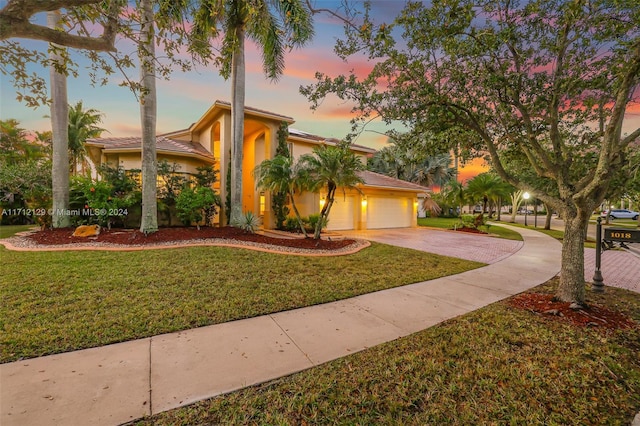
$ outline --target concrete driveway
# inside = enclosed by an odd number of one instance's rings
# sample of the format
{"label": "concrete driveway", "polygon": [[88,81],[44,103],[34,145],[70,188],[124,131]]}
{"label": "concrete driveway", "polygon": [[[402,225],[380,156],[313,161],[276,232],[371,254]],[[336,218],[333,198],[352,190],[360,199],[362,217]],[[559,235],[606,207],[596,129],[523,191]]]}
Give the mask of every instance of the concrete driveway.
{"label": "concrete driveway", "polygon": [[353,238],[359,238],[382,243],[448,256],[490,264],[497,262],[518,251],[523,246],[523,242],[504,239],[483,235],[419,227],[415,228],[388,229],[357,231],[340,231],[340,234]]}

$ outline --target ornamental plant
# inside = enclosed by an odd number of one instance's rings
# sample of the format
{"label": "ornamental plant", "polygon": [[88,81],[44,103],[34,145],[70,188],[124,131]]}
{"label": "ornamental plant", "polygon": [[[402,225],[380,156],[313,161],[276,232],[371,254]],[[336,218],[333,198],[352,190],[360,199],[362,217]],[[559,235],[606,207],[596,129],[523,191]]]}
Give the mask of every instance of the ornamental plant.
{"label": "ornamental plant", "polygon": [[177,215],[184,225],[188,226],[195,223],[199,231],[200,225],[204,218],[205,225],[209,225],[217,212],[217,208],[220,204],[220,197],[210,187],[200,186],[195,188],[184,187],[176,199],[176,205]]}

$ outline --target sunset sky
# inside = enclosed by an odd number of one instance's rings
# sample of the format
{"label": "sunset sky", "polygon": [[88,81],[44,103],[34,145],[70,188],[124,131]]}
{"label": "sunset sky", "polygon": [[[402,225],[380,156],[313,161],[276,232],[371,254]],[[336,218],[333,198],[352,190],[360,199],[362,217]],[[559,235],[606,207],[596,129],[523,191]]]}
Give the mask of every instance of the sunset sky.
{"label": "sunset sky", "polygon": [[[308,101],[299,92],[299,87],[315,82],[314,74],[318,70],[333,76],[353,70],[363,77],[374,65],[364,59],[345,63],[332,52],[335,40],[344,34],[341,22],[323,15],[317,15],[315,19],[315,36],[311,44],[287,54],[285,72],[277,83],[270,82],[263,75],[260,55],[253,43],[247,43],[246,70],[246,105],[293,117],[296,122],[291,127],[326,137],[342,138],[350,131],[351,105],[343,103],[336,98],[328,98],[315,113],[310,110]],[[230,82],[221,78],[213,65],[188,73],[174,72],[170,81],[158,80],[158,111],[157,132],[161,133],[186,128],[203,114],[216,99],[230,101]],[[103,127],[113,136],[140,135],[139,107],[135,97],[129,90],[117,85],[123,80],[122,76],[114,75],[108,85],[101,87],[92,87],[88,77],[81,69],[80,77],[68,79],[68,96],[70,105],[82,100],[85,107],[100,110],[104,115]],[[24,129],[42,131],[51,129],[49,120],[43,116],[50,114],[47,107],[31,109],[15,100],[15,91],[6,76],[0,74],[0,118],[16,118]],[[355,142],[377,149],[384,147],[387,137],[380,134],[390,129],[381,122],[372,122]],[[393,1],[375,0],[371,11],[376,22],[389,21],[405,6],[403,1]],[[636,106],[635,110],[631,111],[625,127],[629,129],[640,126],[640,108]],[[477,159],[460,177],[464,177],[484,171]],[[330,0],[315,0],[318,7],[336,9],[342,2]],[[116,46],[122,51],[136,55],[132,44],[121,41]],[[26,45],[46,50],[46,43],[25,41]],[[33,70],[48,79],[48,70],[42,69]],[[0,0],[0,8],[6,4],[6,0]],[[72,50],[72,58],[79,60],[79,55],[74,55]],[[131,78],[138,78],[134,70]]]}

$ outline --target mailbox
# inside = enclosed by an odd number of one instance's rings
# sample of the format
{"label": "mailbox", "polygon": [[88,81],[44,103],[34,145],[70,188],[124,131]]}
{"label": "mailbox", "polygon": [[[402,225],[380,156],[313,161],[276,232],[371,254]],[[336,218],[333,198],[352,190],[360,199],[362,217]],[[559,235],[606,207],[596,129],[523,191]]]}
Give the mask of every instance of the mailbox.
{"label": "mailbox", "polygon": [[604,228],[604,240],[614,242],[625,242],[640,243],[640,230],[636,230],[625,228]]}

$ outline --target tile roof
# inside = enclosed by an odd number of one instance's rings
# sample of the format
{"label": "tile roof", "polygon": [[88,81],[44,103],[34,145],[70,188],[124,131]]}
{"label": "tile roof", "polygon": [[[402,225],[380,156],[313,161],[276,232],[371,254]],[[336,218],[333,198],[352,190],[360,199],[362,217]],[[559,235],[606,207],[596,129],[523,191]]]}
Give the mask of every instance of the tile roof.
{"label": "tile roof", "polygon": [[[292,128],[289,128],[289,134],[296,137],[316,142],[326,143],[330,145],[337,145],[340,141],[339,139],[331,138],[324,138],[324,137],[312,134]],[[374,153],[376,150],[372,148],[361,145],[351,143],[350,146],[356,149],[367,152]]]}
{"label": "tile roof", "polygon": [[[193,155],[214,160],[214,156],[199,143],[190,142],[171,139],[164,136],[157,136],[157,150],[159,151],[180,153]],[[93,138],[86,141],[89,145],[102,147],[105,153],[125,150],[140,151],[142,145],[140,137],[113,137],[109,138]]]}
{"label": "tile roof", "polygon": [[[269,111],[260,109],[253,107],[245,105],[245,112],[252,112],[264,115],[267,115],[283,119],[283,120],[292,122],[295,120],[291,117],[287,116]],[[227,101],[217,100],[216,99],[215,103],[226,107],[231,108],[231,103]]]}
{"label": "tile roof", "polygon": [[417,184],[405,181],[370,171],[362,171],[357,174],[364,180],[364,187],[371,187],[390,188],[400,190],[408,190],[418,192],[431,192],[431,189]]}

